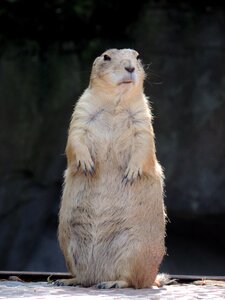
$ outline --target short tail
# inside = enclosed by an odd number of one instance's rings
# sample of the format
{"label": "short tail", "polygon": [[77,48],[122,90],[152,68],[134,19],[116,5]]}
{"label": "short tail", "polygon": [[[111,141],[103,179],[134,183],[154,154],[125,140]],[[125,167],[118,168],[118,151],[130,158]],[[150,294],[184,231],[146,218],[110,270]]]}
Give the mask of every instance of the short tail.
{"label": "short tail", "polygon": [[153,285],[158,287],[162,287],[162,286],[171,284],[172,283],[176,281],[173,278],[172,280],[169,274],[161,273],[159,274],[158,274]]}

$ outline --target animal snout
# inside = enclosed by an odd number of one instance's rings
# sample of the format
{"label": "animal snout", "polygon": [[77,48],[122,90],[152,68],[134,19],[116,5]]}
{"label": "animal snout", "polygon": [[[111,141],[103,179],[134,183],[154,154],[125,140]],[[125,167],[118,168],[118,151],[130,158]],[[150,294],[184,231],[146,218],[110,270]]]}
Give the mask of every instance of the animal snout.
{"label": "animal snout", "polygon": [[133,73],[135,69],[133,66],[126,66],[125,69],[127,71],[130,73]]}

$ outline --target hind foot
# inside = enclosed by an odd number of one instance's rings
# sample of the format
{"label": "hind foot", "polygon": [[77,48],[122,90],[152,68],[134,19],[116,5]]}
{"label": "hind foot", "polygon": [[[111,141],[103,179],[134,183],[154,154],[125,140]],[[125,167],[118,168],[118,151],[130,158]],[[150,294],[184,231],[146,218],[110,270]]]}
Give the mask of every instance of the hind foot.
{"label": "hind foot", "polygon": [[77,278],[72,278],[70,279],[64,279],[56,280],[54,283],[54,285],[59,286],[74,286],[79,285],[79,284],[76,279]]}
{"label": "hind foot", "polygon": [[117,288],[127,288],[129,286],[128,282],[124,281],[108,281],[106,282],[102,282],[97,284],[96,287],[100,289],[104,289]]}

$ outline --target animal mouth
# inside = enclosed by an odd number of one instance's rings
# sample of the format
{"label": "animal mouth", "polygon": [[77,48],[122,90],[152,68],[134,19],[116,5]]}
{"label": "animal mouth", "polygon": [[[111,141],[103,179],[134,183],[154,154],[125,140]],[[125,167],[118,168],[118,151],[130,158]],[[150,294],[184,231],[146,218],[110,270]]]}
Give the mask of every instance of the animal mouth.
{"label": "animal mouth", "polygon": [[120,82],[119,85],[124,84],[128,84],[133,83],[133,80],[124,80]]}

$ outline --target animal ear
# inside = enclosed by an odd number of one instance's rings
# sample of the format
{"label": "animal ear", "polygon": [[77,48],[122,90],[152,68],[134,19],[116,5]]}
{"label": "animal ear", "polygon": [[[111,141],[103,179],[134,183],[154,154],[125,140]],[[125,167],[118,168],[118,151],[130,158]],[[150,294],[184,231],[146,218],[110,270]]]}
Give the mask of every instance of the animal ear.
{"label": "animal ear", "polygon": [[103,57],[105,61],[110,61],[111,59],[112,58],[108,55],[106,53]]}

